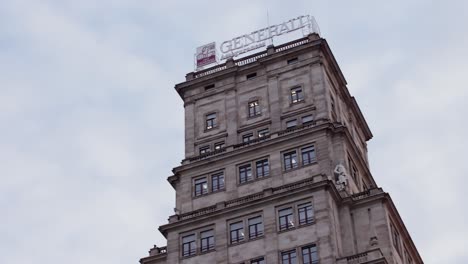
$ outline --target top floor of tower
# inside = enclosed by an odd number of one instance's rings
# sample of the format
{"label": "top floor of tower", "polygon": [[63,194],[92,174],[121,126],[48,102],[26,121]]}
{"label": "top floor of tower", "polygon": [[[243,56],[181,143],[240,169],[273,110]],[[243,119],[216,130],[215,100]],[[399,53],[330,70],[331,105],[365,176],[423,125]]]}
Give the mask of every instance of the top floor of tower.
{"label": "top floor of tower", "polygon": [[372,134],[354,98],[350,94],[346,86],[346,81],[326,41],[315,33],[276,47],[270,46],[264,51],[237,60],[229,59],[225,63],[197,72],[187,73],[185,82],[176,85],[176,90],[184,101],[185,113],[185,157],[183,165],[218,153],[228,151],[272,137],[305,127],[327,122],[340,123],[348,128],[354,142],[363,158],[367,163],[367,141],[372,138]]}

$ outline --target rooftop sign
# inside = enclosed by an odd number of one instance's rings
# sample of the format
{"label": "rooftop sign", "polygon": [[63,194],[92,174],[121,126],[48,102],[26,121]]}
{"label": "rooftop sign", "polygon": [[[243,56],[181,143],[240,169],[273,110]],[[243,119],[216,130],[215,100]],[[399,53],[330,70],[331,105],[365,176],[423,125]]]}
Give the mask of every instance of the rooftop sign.
{"label": "rooftop sign", "polygon": [[[244,34],[227,41],[222,42],[220,46],[221,60],[229,59],[259,48],[266,46],[266,41],[272,39],[276,36],[279,36],[301,29],[303,30],[303,35],[307,35],[311,33],[319,33],[318,27],[313,16],[306,15],[305,16],[301,16],[289,20],[282,23],[270,26],[254,31],[248,34]],[[216,55],[216,51],[215,42],[197,48],[196,59],[196,68],[197,70],[211,63],[217,62]]]}
{"label": "rooftop sign", "polygon": [[221,54],[222,52],[221,60],[231,58],[255,49],[266,46],[266,40],[271,39],[276,36],[278,36],[294,31],[305,28],[309,29],[313,29],[313,25],[315,24],[315,19],[309,15],[301,16],[287,21],[280,24],[274,25],[257,30],[250,33],[239,36],[230,40],[225,41],[221,43],[220,48]]}

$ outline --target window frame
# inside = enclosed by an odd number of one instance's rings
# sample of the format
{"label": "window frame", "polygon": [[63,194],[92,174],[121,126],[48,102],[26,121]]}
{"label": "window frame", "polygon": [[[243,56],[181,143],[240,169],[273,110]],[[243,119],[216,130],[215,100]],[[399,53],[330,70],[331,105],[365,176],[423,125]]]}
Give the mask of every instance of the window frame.
{"label": "window frame", "polygon": [[254,141],[254,133],[252,132],[248,132],[250,133],[246,133],[242,135],[242,143],[248,143],[252,141],[253,139]]}
{"label": "window frame", "polygon": [[261,129],[257,130],[257,138],[264,138],[269,136],[270,135],[270,131],[269,128],[263,128],[265,129]]}
{"label": "window frame", "polygon": [[246,74],[246,80],[251,80],[256,78],[257,76],[257,72],[253,72],[249,74]]}
{"label": "window frame", "polygon": [[[201,176],[203,177],[198,177],[193,179],[193,186],[194,190],[193,191],[193,195],[194,197],[198,197],[203,196],[209,193],[208,191],[209,189],[208,182],[208,176]],[[205,179],[204,183],[206,184],[206,188],[203,187],[203,182],[199,183],[197,183],[197,181]],[[196,186],[201,186],[201,191],[199,192],[197,192],[198,187]]]}
{"label": "window frame", "polygon": [[296,104],[304,101],[305,97],[304,93],[304,89],[303,86],[299,85],[292,88],[291,88],[289,92],[290,104]]}
{"label": "window frame", "polygon": [[[311,224],[315,222],[315,219],[314,208],[311,201],[305,201],[307,202],[297,204],[297,212],[298,226],[302,226]],[[303,209],[309,207],[310,205],[310,213],[308,209],[307,209],[304,211],[305,219],[301,219],[301,209]],[[304,205],[308,205],[309,206],[304,206]]]}
{"label": "window frame", "polygon": [[203,155],[208,153],[212,151],[211,150],[210,145],[206,145],[199,147],[199,155]]}
{"label": "window frame", "polygon": [[[224,171],[220,171],[220,172],[213,173],[210,175],[210,179],[211,185],[210,187],[211,193],[217,192],[225,190],[225,178]],[[216,189],[214,188],[215,184],[213,183],[215,178],[217,181]],[[221,182],[220,179],[222,179],[222,184],[219,182]]]}
{"label": "window frame", "polygon": [[[287,120],[285,123],[285,129],[290,129],[294,128],[298,126],[298,122],[297,118],[295,118],[293,119]],[[292,125],[290,124],[295,123]]]}
{"label": "window frame", "polygon": [[[231,246],[259,239],[264,238],[265,234],[265,224],[262,210],[257,212],[251,213],[247,215],[241,216],[237,218],[231,219],[226,222],[227,226],[227,235],[228,245]],[[259,222],[251,225],[249,221],[260,217]],[[251,226],[255,226],[256,230],[255,235],[251,237]],[[242,225],[242,228],[232,229],[231,230],[231,226],[237,224]],[[239,238],[240,230],[243,234],[242,238]],[[237,239],[233,239],[233,234],[237,235]]]}
{"label": "window frame", "polygon": [[[291,150],[283,152],[282,155],[283,171],[290,171],[299,168],[299,161],[296,148],[295,150]],[[287,162],[285,161],[290,160]],[[295,162],[292,161],[295,160]]]}
{"label": "window frame", "polygon": [[256,99],[254,100],[250,100],[248,103],[248,117],[251,118],[257,117],[261,115],[262,111],[261,112],[260,100]]}
{"label": "window frame", "polygon": [[[318,264],[319,262],[318,248],[316,244],[311,244],[309,245],[305,245],[300,247],[301,261],[302,264]],[[305,262],[304,257],[305,255],[309,257],[309,262]],[[307,254],[304,254],[304,249],[308,250]]]}
{"label": "window frame", "polygon": [[[251,217],[247,219],[248,235],[249,240],[252,240],[257,239],[264,236],[264,229],[265,229],[264,225],[263,216],[261,215],[256,215],[258,216]],[[256,218],[260,218],[260,222],[251,224],[250,220],[258,219]],[[254,227],[255,231],[252,236],[251,226],[252,227]]]}
{"label": "window frame", "polygon": [[[243,184],[247,182],[255,180],[254,179],[254,177],[252,168],[252,164],[249,162],[250,163],[245,163],[239,166],[238,167],[238,174],[239,184]],[[250,172],[250,176],[249,178],[249,173],[247,172]],[[245,173],[245,179],[243,176]],[[248,167],[248,171],[247,169]],[[242,170],[244,171],[241,171]]]}
{"label": "window frame", "polygon": [[263,264],[267,263],[265,261],[265,257],[263,256],[261,257],[257,257],[253,259],[251,259],[249,263],[252,264]]}
{"label": "window frame", "polygon": [[392,240],[392,244],[393,246],[400,256],[401,256],[401,248],[402,244],[401,240],[401,236],[399,232],[395,227],[395,226],[392,221],[390,224],[391,236]]}
{"label": "window frame", "polygon": [[[315,223],[315,209],[313,196],[285,204],[275,207],[276,215],[276,224],[277,232],[284,232],[307,226]],[[299,209],[302,208],[301,206],[307,204],[311,204],[311,219],[305,223],[300,223],[300,216]],[[280,212],[286,209],[292,209],[292,223],[286,221],[286,226],[283,227],[282,223],[280,218],[285,216],[280,216]],[[288,218],[285,219],[288,220]]]}
{"label": "window frame", "polygon": [[[297,251],[295,247],[294,249],[286,250],[280,252],[280,264],[298,264],[297,257]],[[285,262],[284,256],[287,255],[288,257],[287,262]],[[293,253],[294,255],[294,257],[292,259],[291,256]],[[294,260],[294,261],[291,260],[295,259]]]}
{"label": "window frame", "polygon": [[[270,165],[268,157],[263,159],[257,160],[254,162],[255,166],[255,178],[262,178],[270,176]],[[259,175],[259,168],[261,168],[261,175]],[[257,166],[261,163],[261,167]]]}
{"label": "window frame", "polygon": [[[238,244],[244,241],[245,241],[245,227],[244,222],[243,220],[239,220],[228,224],[229,226],[229,241],[231,245]],[[233,229],[231,227],[236,224],[240,224],[241,226],[241,228]],[[232,235],[234,231],[236,235],[236,240],[233,240],[233,236]],[[241,234],[241,236],[238,235]]]}
{"label": "window frame", "polygon": [[[199,232],[200,248],[200,254],[209,252],[214,250],[215,248],[215,232],[213,228],[205,230]],[[211,232],[212,235],[211,236],[203,237],[203,233],[208,233],[206,232]],[[207,240],[207,246],[205,249],[204,246],[204,240]]]}
{"label": "window frame", "polygon": [[218,141],[220,142],[215,142],[213,145],[213,150],[215,151],[220,150],[224,148],[225,148],[225,141]]}
{"label": "window frame", "polygon": [[[317,149],[315,146],[316,144],[317,143],[313,142],[307,145],[298,146],[294,148],[286,150],[281,152],[281,159],[283,172],[287,172],[290,171],[318,163]],[[306,163],[304,163],[303,156],[303,150],[308,148],[312,148],[312,151],[307,155],[309,156],[313,158],[314,159],[312,159]],[[286,156],[292,155],[290,154],[295,153],[295,154],[296,165],[291,165],[293,164],[292,160],[295,160],[293,158],[289,158]],[[288,160],[291,160],[289,163]],[[312,153],[314,154],[309,154]]]}
{"label": "window frame", "polygon": [[[205,131],[213,130],[213,129],[217,128],[218,124],[217,123],[217,119],[218,113],[216,112],[212,112],[205,115]],[[213,116],[215,117],[210,118],[208,117]]]}
{"label": "window frame", "polygon": [[[300,148],[301,156],[301,165],[304,166],[312,164],[316,162],[317,162],[317,157],[315,147],[314,145],[308,145]],[[307,164],[304,159],[304,158],[305,154],[307,157]],[[310,151],[304,152],[305,149],[311,149]]]}
{"label": "window frame", "polygon": [[[309,114],[301,116],[301,124],[304,125],[313,124],[314,122],[314,115],[312,114]],[[310,120],[308,121],[304,121],[305,118],[309,118],[310,116]]]}
{"label": "window frame", "polygon": [[[181,252],[181,256],[184,258],[192,257],[196,255],[197,255],[197,236],[196,232],[195,232],[181,236],[181,248],[182,248]],[[192,240],[188,242],[184,242],[184,239],[192,236],[193,236],[193,240]],[[188,243],[188,251],[185,250],[185,247]],[[193,246],[193,250],[192,247],[192,245]]]}
{"label": "window frame", "polygon": [[[242,163],[237,165],[237,179],[238,185],[242,185],[268,177],[271,175],[270,163],[269,156],[265,156],[257,159]],[[250,174],[251,174],[250,178],[246,174],[244,179],[244,177],[243,170],[241,169],[249,167],[250,167]],[[259,175],[258,166],[257,168],[258,163],[262,165],[261,170],[263,174]]]}
{"label": "window frame", "polygon": [[[296,227],[295,222],[294,212],[294,208],[293,206],[289,206],[281,209],[278,209],[278,218],[277,216],[278,222],[278,227],[279,231],[284,231],[292,229]],[[286,210],[290,210],[290,213],[286,215],[281,215],[281,211],[285,211]],[[283,226],[281,223],[282,218],[285,218],[285,223]]]}

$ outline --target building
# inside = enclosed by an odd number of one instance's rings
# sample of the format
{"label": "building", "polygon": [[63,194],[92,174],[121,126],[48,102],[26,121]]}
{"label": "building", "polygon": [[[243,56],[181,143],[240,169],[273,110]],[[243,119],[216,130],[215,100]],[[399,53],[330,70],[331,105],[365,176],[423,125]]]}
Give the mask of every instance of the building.
{"label": "building", "polygon": [[187,74],[186,81],[175,86],[184,102],[185,112],[185,158],[168,179],[176,193],[175,214],[169,217],[169,223],[158,228],[167,239],[167,246],[152,248],[148,257],[140,259],[140,264],[183,263],[253,263],[343,264],[372,263],[423,264],[422,260],[389,195],[379,188],[369,169],[366,142],[372,138],[372,134],[356,102],[347,89],[345,79],[325,39],[316,34],[275,47],[269,46],[265,51],[204,70]]}

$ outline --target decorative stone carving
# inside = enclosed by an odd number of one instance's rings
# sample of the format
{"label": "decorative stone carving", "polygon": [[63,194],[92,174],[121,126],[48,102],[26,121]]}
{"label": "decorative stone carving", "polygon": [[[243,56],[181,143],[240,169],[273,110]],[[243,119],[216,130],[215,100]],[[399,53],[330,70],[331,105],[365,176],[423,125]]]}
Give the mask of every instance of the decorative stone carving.
{"label": "decorative stone carving", "polygon": [[335,167],[334,171],[335,179],[335,184],[338,190],[341,191],[345,189],[345,188],[348,184],[348,175],[346,169],[342,164],[341,162]]}

